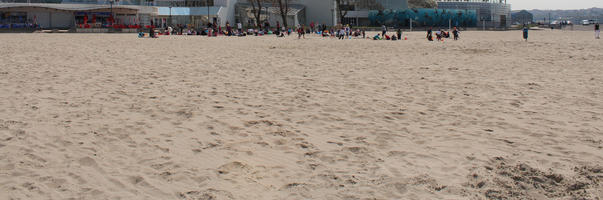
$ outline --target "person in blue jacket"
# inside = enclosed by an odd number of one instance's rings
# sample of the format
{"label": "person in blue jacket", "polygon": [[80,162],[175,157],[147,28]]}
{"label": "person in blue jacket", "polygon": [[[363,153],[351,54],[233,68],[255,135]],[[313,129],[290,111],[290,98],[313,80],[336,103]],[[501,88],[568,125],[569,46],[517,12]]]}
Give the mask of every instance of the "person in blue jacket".
{"label": "person in blue jacket", "polygon": [[529,29],[528,27],[524,25],[523,30],[523,38],[527,43],[528,39],[528,33]]}

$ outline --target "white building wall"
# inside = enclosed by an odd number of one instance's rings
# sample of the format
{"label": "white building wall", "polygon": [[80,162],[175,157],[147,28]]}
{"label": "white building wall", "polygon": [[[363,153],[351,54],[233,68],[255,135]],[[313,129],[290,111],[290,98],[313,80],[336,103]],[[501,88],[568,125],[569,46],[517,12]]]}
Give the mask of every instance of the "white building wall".
{"label": "white building wall", "polygon": [[229,22],[231,26],[236,27],[235,16],[235,6],[238,1],[239,0],[225,0],[223,1],[227,1],[225,6],[227,7],[223,8],[225,11],[226,12],[225,17],[223,20],[224,21],[222,25],[225,25],[227,20]]}

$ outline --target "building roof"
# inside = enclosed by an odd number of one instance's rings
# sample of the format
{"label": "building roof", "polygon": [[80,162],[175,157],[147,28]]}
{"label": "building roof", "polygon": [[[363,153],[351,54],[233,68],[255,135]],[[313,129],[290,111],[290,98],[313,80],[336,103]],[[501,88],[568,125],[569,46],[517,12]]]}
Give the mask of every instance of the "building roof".
{"label": "building roof", "polygon": [[[70,11],[83,11],[103,9],[107,9],[111,8],[111,5],[95,4],[64,4],[42,3],[0,3],[0,9],[3,8],[41,8],[61,10]],[[125,5],[113,5],[113,9],[127,9],[136,10],[140,13],[151,13],[154,11],[154,7],[145,6]]]}

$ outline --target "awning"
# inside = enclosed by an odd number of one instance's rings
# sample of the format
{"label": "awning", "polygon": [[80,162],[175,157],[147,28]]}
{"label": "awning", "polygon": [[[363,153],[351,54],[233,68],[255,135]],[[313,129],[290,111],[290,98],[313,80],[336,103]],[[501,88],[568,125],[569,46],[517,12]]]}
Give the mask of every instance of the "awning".
{"label": "awning", "polygon": [[[99,4],[62,4],[40,3],[0,3],[0,9],[21,8],[40,8],[60,10],[69,11],[87,11],[105,9],[110,9],[111,5]],[[123,9],[126,10],[136,11],[139,13],[152,13],[154,8],[147,6],[121,5],[113,5],[112,8],[115,10]]]}

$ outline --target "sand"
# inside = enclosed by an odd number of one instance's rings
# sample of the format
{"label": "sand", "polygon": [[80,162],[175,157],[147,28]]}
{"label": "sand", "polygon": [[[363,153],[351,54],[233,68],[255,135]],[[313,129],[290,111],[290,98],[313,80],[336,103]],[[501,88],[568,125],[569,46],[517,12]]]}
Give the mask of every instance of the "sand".
{"label": "sand", "polygon": [[530,32],[530,42],[521,42],[521,31],[493,32],[463,32],[461,41],[426,42],[423,32],[408,33],[408,41],[339,40],[310,37],[306,39],[266,37],[214,38],[191,36],[163,36],[157,39],[138,39],[135,34],[0,34],[0,199],[431,199],[562,199],[573,198],[600,199],[603,195],[603,40],[594,40],[592,32],[544,30]]}

